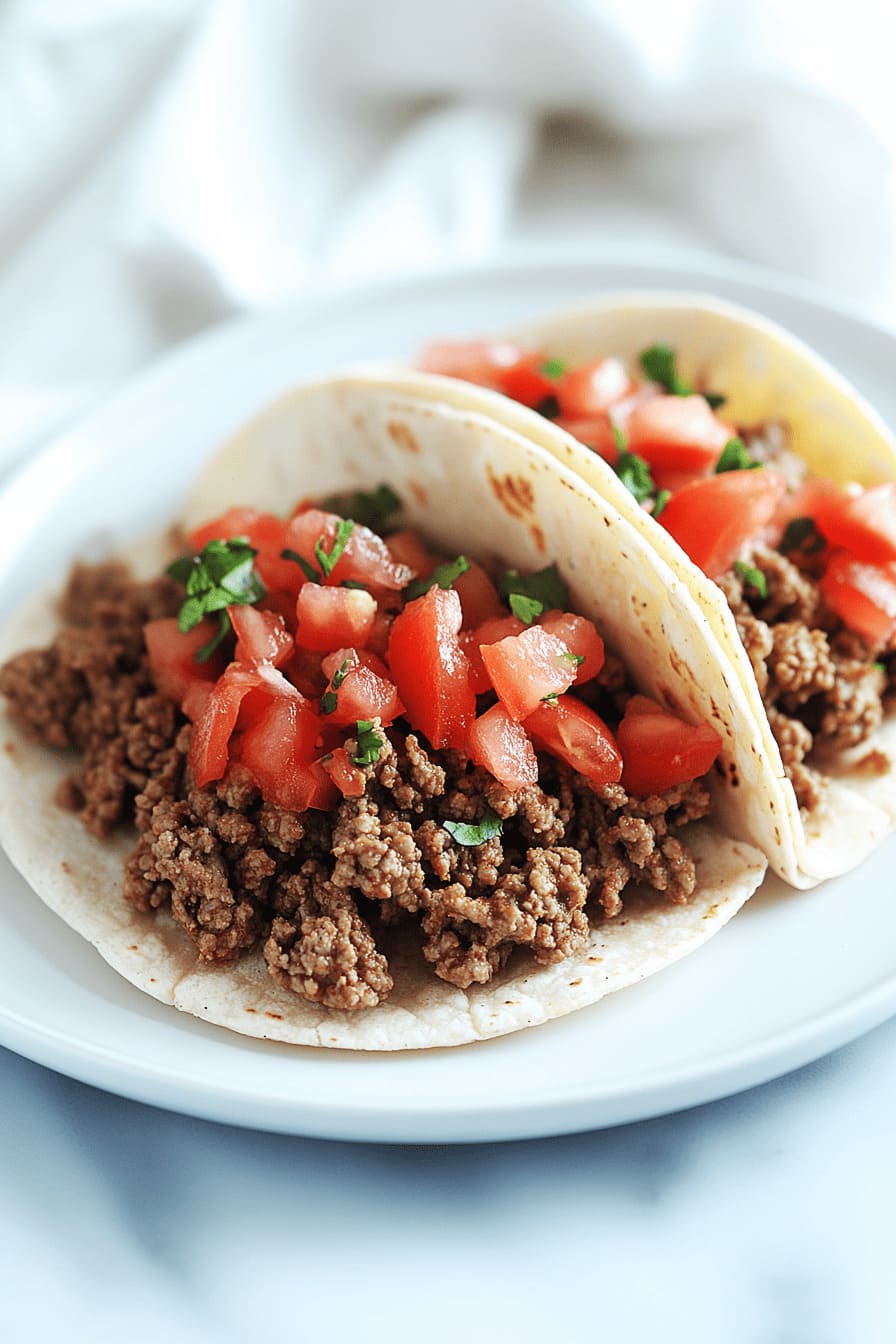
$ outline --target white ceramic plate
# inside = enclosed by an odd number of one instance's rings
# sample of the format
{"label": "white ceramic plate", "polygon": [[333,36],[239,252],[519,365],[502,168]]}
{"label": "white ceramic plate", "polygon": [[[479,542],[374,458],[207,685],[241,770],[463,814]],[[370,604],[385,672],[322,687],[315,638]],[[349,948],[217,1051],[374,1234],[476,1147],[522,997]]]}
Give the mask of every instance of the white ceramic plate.
{"label": "white ceramic plate", "polygon": [[[49,913],[0,855],[0,1042],[46,1065],[126,1096],[210,1118],[306,1135],[388,1141],[460,1141],[537,1136],[621,1123],[707,1101],[776,1076],[848,1041],[896,1011],[896,940],[893,936],[892,872],[896,850],[892,841],[858,871],[811,893],[795,893],[771,879],[735,920],[697,954],[594,1008],[516,1035],[454,1050],[375,1056],[276,1046],[232,1035],[157,1004],[120,979],[83,941]],[[296,377],[352,360],[409,355],[427,338],[502,326],[603,288],[664,287],[706,289],[764,312],[807,339],[855,382],[893,423],[896,419],[896,339],[792,287],[741,271],[533,260],[316,299],[297,311],[227,328],[188,346],[151,371],[21,473],[0,499],[4,562],[1,620],[24,589],[54,578],[78,548],[108,540],[109,530],[135,534],[173,515],[186,479],[222,437]]]}

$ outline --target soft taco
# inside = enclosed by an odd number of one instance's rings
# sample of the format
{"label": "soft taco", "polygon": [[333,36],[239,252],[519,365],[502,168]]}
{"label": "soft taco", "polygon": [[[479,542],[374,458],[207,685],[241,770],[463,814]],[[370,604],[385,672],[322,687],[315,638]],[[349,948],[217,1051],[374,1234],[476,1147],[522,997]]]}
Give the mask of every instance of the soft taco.
{"label": "soft taco", "polygon": [[707,777],[727,789],[741,686],[711,664],[690,589],[616,509],[550,456],[507,427],[390,384],[342,377],[303,387],[277,401],[223,447],[203,473],[173,533],[144,545],[136,574],[117,562],[72,571],[62,600],[33,599],[4,633],[0,687],[7,699],[0,756],[0,839],[39,895],[128,979],[158,999],[238,1032],[287,1042],[369,1050],[455,1045],[543,1022],[640,980],[703,944],[755,891],[766,865],[759,851],[726,835],[713,816]]}
{"label": "soft taco", "polygon": [[441,397],[498,417],[549,451],[613,504],[689,586],[705,620],[713,658],[728,664],[744,689],[755,731],[744,729],[740,759],[760,748],[762,806],[727,810],[726,819],[766,852],[777,873],[802,888],[854,867],[895,827],[896,814],[896,443],[879,417],[841,377],[799,341],[756,315],[702,295],[614,295],[531,325],[507,338],[429,347],[421,363],[444,376]]}

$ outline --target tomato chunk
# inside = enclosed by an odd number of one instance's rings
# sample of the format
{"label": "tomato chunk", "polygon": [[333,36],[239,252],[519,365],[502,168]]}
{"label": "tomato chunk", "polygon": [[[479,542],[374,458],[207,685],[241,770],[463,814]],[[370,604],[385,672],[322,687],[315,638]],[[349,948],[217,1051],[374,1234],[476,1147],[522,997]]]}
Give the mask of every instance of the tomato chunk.
{"label": "tomato chunk", "polygon": [[235,661],[251,666],[268,661],[277,668],[288,660],[294,648],[293,638],[286,629],[282,617],[273,612],[256,610],[253,606],[242,604],[231,606],[227,608],[237,639]]}
{"label": "tomato chunk", "polygon": [[186,694],[195,683],[212,684],[223,670],[224,662],[222,655],[217,651],[204,663],[196,661],[194,654],[214,637],[218,629],[217,621],[204,620],[186,634],[179,631],[176,617],[155,619],[144,625],[144,636],[155,685],[162,695],[182,706]]}
{"label": "tomato chunk", "polygon": [[675,488],[683,476],[698,477],[710,474],[726,443],[732,436],[731,431],[716,418],[704,397],[697,395],[682,397],[660,395],[636,406],[628,420],[627,431],[630,451],[644,458],[650,466],[656,483],[660,488]]}
{"label": "tomato chunk", "polygon": [[462,620],[460,599],[453,589],[445,590],[436,587],[407,605],[394,620],[390,634],[387,661],[412,725],[423,732],[433,746],[463,749],[468,728],[475,716],[475,694],[470,676],[470,665],[458,638]]}
{"label": "tomato chunk", "polygon": [[886,646],[896,635],[896,562],[883,566],[866,565],[856,560],[846,551],[837,551],[831,557],[819,585],[825,600],[846,626],[863,637],[872,648]]}
{"label": "tomato chunk", "polygon": [[271,698],[252,726],[241,733],[234,743],[234,755],[250,772],[266,800],[288,810],[302,811],[311,806],[322,806],[321,797],[325,797],[328,791],[322,788],[317,773],[311,768],[321,730],[320,720],[306,701],[296,693],[291,696],[278,696]]}
{"label": "tomato chunk", "polygon": [[[327,724],[342,725],[354,724],[359,719],[379,719],[385,728],[405,711],[394,683],[378,657],[347,648],[325,659],[323,665],[329,677],[329,688],[336,697],[336,706],[324,715]],[[333,678],[339,676],[340,685],[334,687]]]}
{"label": "tomato chunk", "polygon": [[605,358],[570,369],[561,375],[556,385],[556,395],[559,402],[561,414],[566,420],[587,420],[599,416],[632,392],[634,385],[622,361],[616,358]]}
{"label": "tomato chunk", "polygon": [[266,588],[270,589],[296,592],[303,577],[301,571],[295,564],[281,558],[281,551],[288,544],[286,540],[287,523],[279,517],[250,508],[233,508],[190,533],[190,543],[198,553],[210,539],[230,540],[239,536],[245,536],[258,553],[254,564]]}
{"label": "tomato chunk", "polygon": [[611,465],[615,467],[619,454],[619,448],[612,422],[607,414],[599,417],[584,419],[559,418],[555,423],[579,441],[591,449]]}
{"label": "tomato chunk", "polygon": [[472,760],[490,773],[509,790],[520,790],[538,781],[538,766],[534,749],[524,727],[513,719],[499,702],[474,721],[469,730],[467,749]]}
{"label": "tomato chunk", "polygon": [[557,695],[567,690],[575,682],[577,667],[565,642],[539,626],[531,626],[515,636],[509,636],[494,644],[480,646],[482,658],[494,688],[511,717],[518,722],[526,719],[546,697]]}
{"label": "tomato chunk", "polygon": [[438,562],[438,558],[428,549],[419,535],[414,530],[406,529],[391,534],[384,540],[390,555],[395,562],[406,566],[420,578],[429,574]]}
{"label": "tomato chunk", "polygon": [[708,724],[691,724],[677,718],[648,701],[648,709],[639,703],[644,697],[633,697],[617,730],[617,739],[623,758],[622,784],[630,794],[641,796],[661,793],[677,784],[688,782],[705,774],[718,756],[722,743],[720,735]]}
{"label": "tomato chunk", "polygon": [[576,668],[574,684],[581,684],[595,677],[603,666],[605,658],[604,642],[591,621],[578,614],[556,610],[549,610],[540,617],[538,623],[542,628],[562,640],[570,652],[583,660]]}
{"label": "tomato chunk", "polygon": [[511,614],[489,618],[472,630],[462,630],[460,634],[461,642],[469,660],[471,680],[476,694],[480,695],[492,690],[492,683],[483,661],[480,646],[495,643],[508,636],[521,633],[526,627],[523,621]]}
{"label": "tomato chunk", "polygon": [[689,484],[672,496],[659,521],[692,559],[709,577],[716,578],[729,569],[745,542],[760,532],[773,517],[786,489],[784,478],[769,469],[727,471]]}
{"label": "tomato chunk", "polygon": [[542,705],[525,720],[525,728],[536,743],[551,754],[561,759],[596,787],[619,781],[622,773],[622,758],[612,733],[607,725],[595,712],[573,697],[561,696],[555,705]]}
{"label": "tomato chunk", "polygon": [[323,652],[342,646],[364,646],[372,633],[377,610],[375,599],[365,590],[328,587],[308,582],[299,591],[296,607],[297,621],[296,644],[302,648]]}
{"label": "tomato chunk", "polygon": [[[321,582],[331,586],[338,586],[345,580],[376,584],[393,589],[402,589],[415,576],[413,570],[406,565],[393,559],[385,542],[375,533],[363,525],[355,523],[328,575],[322,575]],[[318,543],[328,557],[334,552],[339,524],[343,521],[335,514],[312,508],[291,517],[286,529],[286,546],[302,556],[306,563],[320,572],[321,566],[315,550]],[[293,565],[295,571],[301,575],[300,566]]]}
{"label": "tomato chunk", "polygon": [[846,494],[821,500],[816,505],[813,516],[819,529],[830,544],[848,551],[857,561],[873,565],[884,565],[896,560],[896,483],[888,483],[864,491],[856,496]]}
{"label": "tomato chunk", "polygon": [[502,379],[511,371],[537,358],[536,353],[509,341],[495,340],[475,340],[471,341],[443,342],[433,343],[424,348],[420,358],[420,367],[425,371],[459,379],[502,391]]}
{"label": "tomato chunk", "polygon": [[361,769],[353,764],[345,748],[339,747],[320,760],[322,767],[344,797],[362,797],[365,791],[366,778]]}
{"label": "tomato chunk", "polygon": [[[189,761],[197,786],[201,787],[225,774],[229,757],[229,742],[236,726],[242,702],[249,692],[263,685],[264,678],[260,670],[247,668],[237,663],[231,663],[214,685],[201,713],[194,723],[189,754]],[[289,687],[293,694],[299,694]]]}
{"label": "tomato chunk", "polygon": [[505,608],[494,584],[482,566],[474,561],[469,561],[469,567],[452,585],[461,600],[463,627],[470,630],[485,621],[502,616],[505,612]]}

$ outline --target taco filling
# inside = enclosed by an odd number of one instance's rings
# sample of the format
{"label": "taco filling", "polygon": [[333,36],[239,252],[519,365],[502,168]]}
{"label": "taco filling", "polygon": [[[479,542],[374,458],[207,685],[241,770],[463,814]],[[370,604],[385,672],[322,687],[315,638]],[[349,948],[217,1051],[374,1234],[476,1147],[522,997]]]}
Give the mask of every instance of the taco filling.
{"label": "taco filling", "polygon": [[121,563],[74,567],[59,608],[63,627],[51,646],[18,654],[0,669],[0,684],[15,722],[37,744],[81,752],[80,768],[59,789],[56,801],[101,839],[124,823],[138,832],[123,878],[123,899],[142,912],[167,909],[207,963],[228,964],[258,945],[275,981],[308,1001],[336,1009],[372,1008],[390,995],[389,934],[396,926],[417,923],[423,955],[437,977],[461,988],[487,983],[514,955],[554,964],[584,948],[590,917],[616,919],[629,882],[652,888],[672,903],[686,902],[696,887],[695,863],[681,829],[711,809],[705,780],[722,742],[710,726],[686,723],[634,691],[620,657],[606,650],[594,622],[569,610],[566,586],[553,564],[531,573],[488,570],[467,557],[434,553],[416,532],[388,528],[400,502],[387,486],[372,492],[301,508],[288,520],[254,509],[232,509],[192,532],[183,555],[155,580],[139,583]]}
{"label": "taco filling", "polygon": [[864,489],[811,476],[802,460],[790,450],[784,424],[737,425],[726,422],[724,389],[697,388],[679,376],[674,349],[658,344],[641,351],[636,370],[614,357],[575,366],[508,341],[431,345],[422,356],[423,369],[489,387],[544,415],[606,461],[645,511],[651,514],[724,594],[733,614],[799,805],[808,814],[819,802],[824,774],[837,759],[869,742],[896,699],[896,482]]}

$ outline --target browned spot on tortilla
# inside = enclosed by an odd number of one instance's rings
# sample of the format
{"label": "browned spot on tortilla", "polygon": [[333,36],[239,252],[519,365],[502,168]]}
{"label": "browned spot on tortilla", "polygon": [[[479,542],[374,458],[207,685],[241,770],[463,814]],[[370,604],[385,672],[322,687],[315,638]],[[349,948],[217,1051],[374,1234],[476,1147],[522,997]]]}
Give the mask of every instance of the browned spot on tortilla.
{"label": "browned spot on tortilla", "polygon": [[256,1014],[257,1010],[251,1007],[247,1007],[245,1010],[246,1013],[252,1014]]}
{"label": "browned spot on tortilla", "polygon": [[781,842],[781,833],[779,827],[775,826],[774,831],[776,841],[780,846]]}
{"label": "browned spot on tortilla", "polygon": [[70,865],[67,861],[63,860],[61,863],[61,868],[67,875],[71,875],[72,869]]}
{"label": "browned spot on tortilla", "polygon": [[888,773],[893,763],[885,752],[875,748],[871,750],[855,764],[855,770],[874,775],[883,775]]}
{"label": "browned spot on tortilla", "polygon": [[15,757],[17,753],[16,744],[11,740],[4,741],[4,751],[11,757]]}
{"label": "browned spot on tortilla", "polygon": [[428,507],[429,500],[427,491],[421,484],[411,479],[408,484],[412,494],[421,507]]}
{"label": "browned spot on tortilla", "polygon": [[574,987],[578,986],[582,984],[582,978],[580,977],[568,983],[570,987]]}
{"label": "browned spot on tortilla", "polygon": [[508,473],[501,477],[496,476],[490,466],[486,466],[487,474],[490,486],[497,500],[510,516],[521,519],[533,511],[534,501],[534,491],[531,483],[524,477]]}
{"label": "browned spot on tortilla", "polygon": [[601,963],[604,958],[596,956],[592,956],[588,958],[589,962],[594,964]]}
{"label": "browned spot on tortilla", "polygon": [[401,421],[389,421],[386,426],[388,434],[398,448],[413,455],[420,455],[420,447],[415,437],[409,427]]}
{"label": "browned spot on tortilla", "polygon": [[702,917],[704,920],[715,916],[718,910],[718,904],[713,904],[704,914]]}
{"label": "browned spot on tortilla", "polygon": [[135,951],[139,950],[138,945],[134,944],[130,944],[132,945],[128,945],[128,950]]}
{"label": "browned spot on tortilla", "polygon": [[364,425],[364,416],[359,412],[354,412],[351,418],[353,426],[357,429],[362,429]]}
{"label": "browned spot on tortilla", "polygon": [[150,983],[156,983],[156,978],[154,977],[150,977],[149,979]]}
{"label": "browned spot on tortilla", "polygon": [[546,543],[544,533],[539,525],[534,523],[530,525],[530,532],[537,549],[543,553],[546,549]]}
{"label": "browned spot on tortilla", "polygon": [[271,1019],[279,1020],[283,1020],[283,1015],[271,1011],[265,1010],[265,1016]]}

